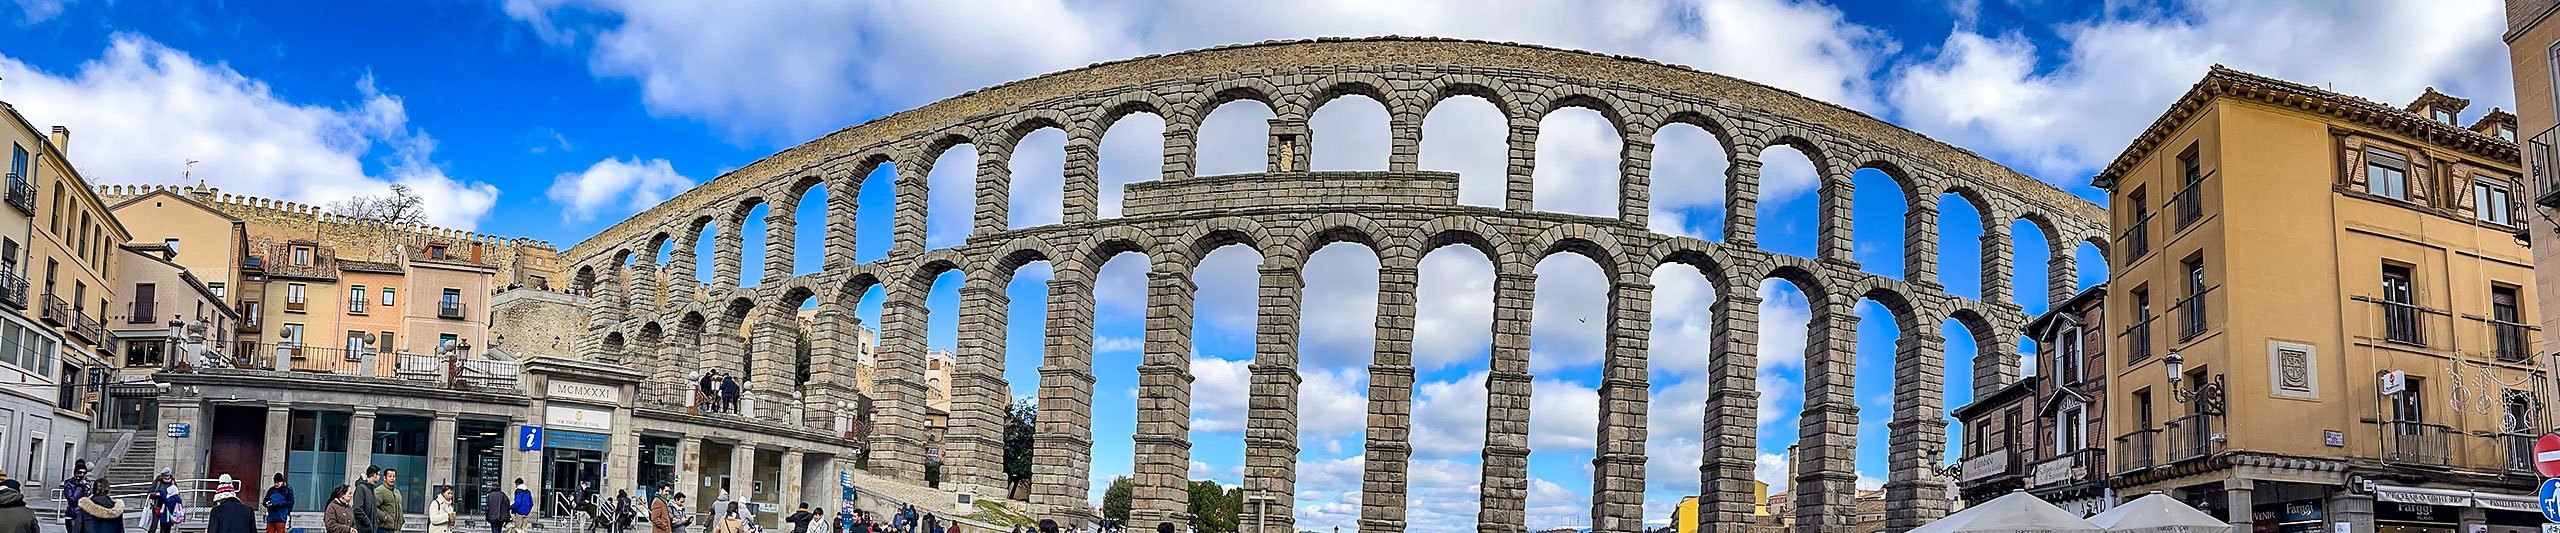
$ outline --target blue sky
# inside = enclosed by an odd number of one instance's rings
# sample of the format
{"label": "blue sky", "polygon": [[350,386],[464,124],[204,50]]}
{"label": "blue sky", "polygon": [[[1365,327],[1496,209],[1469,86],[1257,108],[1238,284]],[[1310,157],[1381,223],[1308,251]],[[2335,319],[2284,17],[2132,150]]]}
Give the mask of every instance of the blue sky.
{"label": "blue sky", "polygon": [[[667,196],[823,132],[983,86],[1112,59],[1239,42],[1338,35],[1432,35],[1514,41],[1642,56],[1746,78],[1852,107],[1975,151],[2093,200],[2085,178],[2216,62],[2398,104],[2429,86],[2475,100],[2465,122],[2495,106],[2512,108],[2498,3],[2487,0],[2340,3],[2315,1],[2060,2],[2047,0],[1828,3],[1787,0],[1617,0],[1598,2],[1348,2],[1223,6],[1176,2],[1021,1],[999,8],[894,0],[814,6],[621,0],[206,4],[147,1],[20,0],[0,7],[0,96],[39,124],[73,128],[72,159],[94,183],[179,183],[184,160],[196,159],[195,176],[226,191],[315,203],[404,183],[427,194],[436,224],[569,244]],[[1424,260],[1417,341],[1417,435],[1458,436],[1417,441],[1412,522],[1416,530],[1470,529],[1490,307],[1490,266],[1470,251],[1448,248]],[[1358,246],[1335,246],[1310,261],[1302,346],[1301,526],[1350,525],[1356,516],[1365,366],[1371,349],[1376,257]],[[1604,285],[1591,262],[1563,255],[1541,264],[1533,338],[1532,528],[1585,524]],[[1202,262],[1195,328],[1194,477],[1236,481],[1244,416],[1236,394],[1252,351],[1254,252],[1230,247]],[[1694,490],[1704,361],[1676,350],[1704,344],[1711,289],[1677,266],[1656,272],[1649,519]],[[1568,111],[1546,118],[1537,168],[1540,208],[1603,215],[1616,140],[1596,115]],[[1712,239],[1720,224],[1722,155],[1705,132],[1675,128],[1655,137],[1655,230]],[[1779,282],[1764,286],[1762,476],[1780,486],[1785,446],[1794,439],[1804,298]],[[1457,103],[1428,117],[1423,166],[1462,173],[1468,201],[1489,204],[1501,163],[1499,120],[1490,107]],[[1132,391],[1143,310],[1144,262],[1128,258],[1106,265],[1097,286],[1097,391]],[[1894,321],[1874,304],[1861,304],[1859,328],[1860,474],[1882,480]],[[1761,242],[1782,253],[1812,254],[1812,167],[1780,149],[1766,156]],[[1373,102],[1345,98],[1315,116],[1318,168],[1383,168],[1385,114]],[[1900,277],[1901,200],[1883,176],[1857,175],[1857,258],[1867,270]],[[1248,102],[1218,109],[1202,129],[1201,174],[1258,168],[1262,108]],[[1059,134],[1041,132],[1016,152],[1015,222],[1055,221]],[[1031,393],[1046,265],[1033,265],[1013,282],[1008,364],[1016,394]],[[1143,114],[1113,126],[1102,147],[1107,204],[1122,183],[1152,177],[1161,122]],[[1958,295],[1979,295],[1979,215],[1951,197],[1941,212],[1941,277]],[[1133,397],[1096,398],[1096,489],[1128,469]],[[936,165],[932,242],[961,239],[969,164]],[[2045,235],[2015,224],[2018,299],[2032,313],[2044,309]],[[863,191],[860,258],[878,257],[887,243],[887,191]],[[957,277],[935,288],[931,345],[952,346]],[[1948,326],[1949,383],[1969,380],[1970,335]],[[803,200],[799,250],[816,250],[817,201]],[[2097,257],[2082,247],[2081,285],[2101,279]],[[1948,386],[1948,407],[1969,401],[1966,386]],[[749,246],[749,280],[759,279],[760,248]],[[816,271],[817,253],[802,253],[796,272]]]}

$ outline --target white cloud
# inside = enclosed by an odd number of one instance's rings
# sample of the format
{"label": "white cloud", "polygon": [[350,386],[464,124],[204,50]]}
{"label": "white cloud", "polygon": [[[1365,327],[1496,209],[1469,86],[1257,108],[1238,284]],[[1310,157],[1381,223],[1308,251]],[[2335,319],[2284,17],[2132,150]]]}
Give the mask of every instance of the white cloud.
{"label": "white cloud", "polygon": [[1541,378],[1533,381],[1530,398],[1529,446],[1535,452],[1555,452],[1583,456],[1592,455],[1596,447],[1596,433],[1599,420],[1599,397],[1595,388],[1576,382]]}
{"label": "white cloud", "polygon": [[1469,247],[1446,247],[1425,256],[1418,268],[1414,363],[1417,372],[1426,374],[1467,360],[1488,357],[1491,338],[1493,272],[1489,261],[1479,252]]}
{"label": "white cloud", "polygon": [[944,151],[936,160],[927,176],[928,192],[927,209],[927,247],[937,248],[961,245],[973,231],[977,196],[974,192],[978,155],[974,145],[959,145]]}
{"label": "white cloud", "polygon": [[1775,494],[1787,490],[1791,482],[1788,470],[1789,456],[1784,453],[1761,453],[1756,455],[1754,479],[1768,485],[1768,493]]}
{"label": "white cloud", "polygon": [[19,22],[20,26],[31,25],[43,22],[61,14],[64,8],[74,0],[14,0],[21,9],[23,15]]}
{"label": "white cloud", "polygon": [[[9,80],[0,94],[39,128],[63,124],[73,133],[68,153],[84,177],[93,184],[147,183],[174,184],[185,181],[186,161],[195,160],[194,177],[229,192],[320,205],[352,196],[383,194],[394,184],[408,185],[426,200],[429,224],[469,230],[492,208],[500,191],[492,185],[453,178],[434,160],[435,139],[410,126],[402,98],[379,90],[369,74],[350,83],[361,99],[336,107],[287,101],[266,84],[218,63],[208,63],[139,35],[117,33],[99,58],[83,63],[74,75],[43,71],[14,57],[0,57],[0,77]],[[45,3],[28,5],[31,14]]]}
{"label": "white cloud", "polygon": [[1010,182],[1007,212],[1009,230],[1060,223],[1063,219],[1064,153],[1066,139],[1064,133],[1054,128],[1045,128],[1032,133],[1017,142],[1009,162]]}
{"label": "white cloud", "polygon": [[1411,439],[1416,458],[1474,458],[1482,451],[1487,404],[1486,391],[1486,373],[1479,371],[1454,381],[1433,381],[1416,384],[1413,415],[1414,435],[1430,437]]}
{"label": "white cloud", "polygon": [[1191,430],[1195,433],[1241,435],[1247,421],[1248,395],[1237,392],[1250,390],[1249,361],[1208,358],[1192,358],[1191,370],[1194,377],[1191,410]]}
{"label": "white cloud", "polygon": [[1534,271],[1537,275],[1532,304],[1530,372],[1543,374],[1565,369],[1585,368],[1600,364],[1606,351],[1610,282],[1596,263],[1579,254],[1555,254],[1540,262]]}
{"label": "white cloud", "polygon": [[1102,336],[1095,339],[1093,353],[1137,353],[1143,350],[1143,340],[1133,337],[1111,336]]}
{"label": "white cloud", "polygon": [[1549,114],[1540,122],[1533,169],[1534,203],[1536,210],[1604,217],[1617,217],[1618,208],[1619,171],[1623,142],[1611,123],[1597,112],[1580,108],[1568,108]]}
{"label": "white cloud", "polygon": [[670,162],[664,159],[631,159],[609,158],[597,162],[582,172],[564,173],[556,176],[546,195],[554,203],[562,206],[562,217],[566,220],[591,220],[609,206],[615,206],[627,212],[638,212],[692,187],[694,182],[674,171]]}
{"label": "white cloud", "polygon": [[[2055,28],[2064,42],[2045,50],[2017,34],[1987,34],[1963,28],[1950,34],[1932,59],[1897,69],[1889,98],[1901,121],[1948,142],[1981,150],[2050,181],[2075,184],[2120,152],[2125,144],[2216,63],[2340,91],[2399,105],[2433,84],[2454,95],[2476,98],[2471,117],[2494,105],[2512,109],[2508,55],[2498,36],[2504,31],[2502,6],[2495,1],[2367,2],[2187,0],[2176,6],[2183,14],[2127,9]],[[2284,20],[2282,31],[2270,31],[2266,21]],[[2427,28],[2423,36],[2408,35],[2405,28]]]}
{"label": "white cloud", "polygon": [[[1328,454],[1338,455],[1342,452],[1336,439],[1365,437],[1367,417],[1366,370],[1357,368],[1344,368],[1332,370],[1302,370],[1297,407],[1300,437],[1305,442],[1329,442]],[[1208,389],[1214,391],[1231,391],[1244,389]]]}

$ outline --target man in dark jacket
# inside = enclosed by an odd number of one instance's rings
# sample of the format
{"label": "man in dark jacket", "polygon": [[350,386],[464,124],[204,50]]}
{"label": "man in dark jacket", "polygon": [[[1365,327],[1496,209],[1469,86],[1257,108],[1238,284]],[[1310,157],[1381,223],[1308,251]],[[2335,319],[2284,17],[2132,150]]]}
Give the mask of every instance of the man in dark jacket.
{"label": "man in dark jacket", "polygon": [[258,518],[254,510],[239,500],[236,487],[227,483],[217,486],[215,494],[216,503],[210,513],[207,533],[258,533]]}
{"label": "man in dark jacket", "polygon": [[800,503],[798,510],[786,518],[786,522],[793,524],[792,533],[807,533],[809,524],[815,517],[809,509],[808,503]]}
{"label": "man in dark jacket", "polygon": [[380,482],[382,469],[377,466],[368,465],[364,474],[351,487],[351,501],[349,505],[353,514],[354,523],[358,528],[360,533],[371,533],[371,529],[378,527],[381,519],[376,513],[379,503],[375,496],[375,486]]}
{"label": "man in dark jacket", "polygon": [[0,481],[0,533],[37,533],[39,529],[33,511],[27,508],[24,497],[17,482],[12,481]]}
{"label": "man in dark jacket", "polygon": [[739,406],[738,402],[740,390],[738,383],[730,376],[723,375],[721,379],[721,394],[722,410],[727,413],[737,413]]}
{"label": "man in dark jacket", "polygon": [[273,476],[274,485],[270,487],[264,498],[264,504],[266,508],[266,533],[286,533],[290,514],[296,502],[294,493],[287,483],[284,474],[278,473]]}
{"label": "man in dark jacket", "polygon": [[513,517],[511,510],[511,499],[506,492],[500,490],[494,485],[484,485],[483,490],[486,495],[483,505],[485,517],[492,527],[492,533],[504,533]]}

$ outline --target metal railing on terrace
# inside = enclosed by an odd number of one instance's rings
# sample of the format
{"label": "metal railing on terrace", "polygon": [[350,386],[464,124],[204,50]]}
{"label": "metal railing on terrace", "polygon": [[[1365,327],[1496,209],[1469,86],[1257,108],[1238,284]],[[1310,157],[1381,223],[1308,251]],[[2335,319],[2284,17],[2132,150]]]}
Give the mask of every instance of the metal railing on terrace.
{"label": "metal railing on terrace", "polygon": [[16,173],[7,173],[6,178],[5,202],[12,207],[19,209],[22,213],[33,215],[35,211],[35,203],[36,189],[32,181]]}
{"label": "metal railing on terrace", "polygon": [[131,324],[148,324],[156,322],[157,308],[155,301],[137,301],[128,302],[127,322]]}
{"label": "metal railing on terrace", "polygon": [[2471,346],[2486,352],[2498,361],[2512,363],[2523,363],[2531,360],[2539,328],[2531,325],[2488,317],[2466,314],[2467,324],[2463,329],[2472,333],[2458,333],[2463,336],[2469,336],[2475,333],[2487,341],[2481,342],[2457,341],[2467,347],[2466,351],[2472,351]]}
{"label": "metal railing on terrace", "polygon": [[2204,413],[2195,413],[2169,421],[2165,426],[2168,440],[2167,447],[2169,463],[2208,456],[2223,450],[2225,437],[2219,415]]}
{"label": "metal railing on terrace", "polygon": [[445,319],[461,319],[465,318],[465,305],[459,302],[439,302],[438,312],[437,317]]}
{"label": "metal railing on terrace", "polygon": [[[2387,343],[2413,349],[2440,348],[2453,347],[2446,340],[2452,333],[2451,313],[2412,303],[2394,301],[2367,296],[2355,296],[2353,300],[2370,306],[2369,329],[2358,338],[2379,343]],[[2424,301],[2424,295],[2417,295],[2412,301]]]}
{"label": "metal railing on terrace", "polygon": [[2560,163],[2560,158],[2555,158],[2554,145],[2560,138],[2555,138],[2555,131],[2560,131],[2560,125],[2532,136],[2524,144],[2524,158],[2530,178],[2535,187],[2536,204],[2545,207],[2560,208],[2560,168],[2555,168],[2555,163]]}
{"label": "metal railing on terrace", "polygon": [[26,309],[28,302],[27,298],[28,282],[25,278],[12,271],[0,270],[0,304],[5,304],[9,309],[16,310]]}
{"label": "metal railing on terrace", "polygon": [[72,324],[71,311],[69,304],[57,295],[48,293],[43,296],[39,319],[57,327],[66,326]]}
{"label": "metal railing on terrace", "polygon": [[2115,438],[2114,444],[2110,449],[2115,450],[2115,471],[2121,473],[2149,468],[2157,464],[2156,437],[2160,430],[2152,428],[2144,428],[2134,430]]}
{"label": "metal railing on terrace", "polygon": [[73,335],[91,344],[102,344],[105,340],[103,325],[98,319],[94,318],[79,310],[75,309],[73,313],[73,323],[69,332]]}
{"label": "metal railing on terrace", "polygon": [[[2027,469],[2031,479],[2031,486],[2066,485],[2083,482],[2101,481],[2109,477],[2106,448],[2084,448],[2036,463]],[[2055,471],[2062,473],[2059,477],[2048,476]]]}
{"label": "metal railing on terrace", "polygon": [[424,354],[302,345],[270,345],[242,341],[233,352],[208,363],[209,367],[386,378],[416,382],[422,385],[465,390],[514,391],[522,389],[522,362],[478,356]]}
{"label": "metal railing on terrace", "polygon": [[2502,441],[2506,459],[2506,468],[2509,473],[2530,476],[2536,474],[2537,470],[2535,466],[2536,460],[2534,447],[2539,435],[2528,433],[2507,433],[2494,437]]}
{"label": "metal railing on terrace", "polygon": [[2401,421],[2387,421],[2380,424],[2380,438],[2383,462],[2425,466],[2449,466],[2453,463],[2452,452],[2454,437],[2459,433],[2446,426],[2421,422]]}

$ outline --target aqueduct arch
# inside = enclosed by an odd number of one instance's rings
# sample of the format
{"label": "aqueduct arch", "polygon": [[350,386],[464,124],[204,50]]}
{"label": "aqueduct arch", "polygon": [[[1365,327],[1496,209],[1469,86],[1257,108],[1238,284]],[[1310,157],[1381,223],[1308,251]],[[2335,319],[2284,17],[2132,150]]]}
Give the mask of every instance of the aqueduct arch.
{"label": "aqueduct arch", "polygon": [[[852,328],[834,327],[873,286],[884,287],[877,394],[880,423],[871,443],[873,473],[921,480],[925,305],[933,275],[957,269],[965,275],[945,479],[1000,494],[1006,296],[1001,284],[1024,262],[1052,261],[1033,503],[1083,507],[1091,458],[1093,278],[1102,261],[1126,251],[1149,257],[1148,339],[1139,383],[1146,406],[1136,437],[1136,511],[1141,523],[1185,514],[1189,400],[1188,339],[1192,264],[1216,245],[1247,244],[1264,256],[1245,491],[1288,509],[1294,501],[1299,265],[1323,243],[1360,242],[1381,258],[1377,342],[1370,375],[1362,532],[1403,531],[1414,373],[1412,350],[1416,262],[1432,249],[1453,245],[1479,248],[1497,271],[1488,421],[1526,420],[1529,390],[1526,334],[1536,261],[1554,252],[1588,255],[1608,273],[1607,381],[1601,388],[1602,447],[1595,451],[1592,523],[1597,531],[1641,531],[1651,273],[1665,263],[1694,265],[1717,288],[1711,397],[1705,405],[1701,514],[1710,531],[1738,531],[1751,520],[1757,411],[1758,281],[1778,277],[1803,288],[1812,306],[1800,472],[1794,481],[1800,529],[1845,530],[1854,511],[1854,308],[1862,299],[1886,303],[1903,331],[1897,345],[1888,524],[1899,531],[1943,515],[1943,382],[1941,323],[1960,320],[1983,341],[1970,388],[1981,391],[2015,380],[2022,310],[2010,301],[2008,226],[2032,219],[2058,249],[2107,240],[2101,208],[1973,154],[1848,109],[1734,78],[1639,59],[1503,43],[1403,38],[1263,42],[1111,62],[990,87],[846,128],[723,175],[618,224],[566,251],[594,313],[583,356],[638,362],[656,380],[681,380],[682,366],[738,365],[754,352],[790,349],[788,310],[816,297],[815,376],[798,391],[764,392],[804,408],[804,420],[778,420],[827,430],[854,398],[844,347]],[[1616,218],[1536,212],[1531,179],[1540,117],[1567,106],[1596,110],[1611,120],[1622,142]],[[1676,122],[1713,132],[1729,155],[1724,243],[1647,231],[1652,131]],[[1463,95],[1486,99],[1510,121],[1502,209],[1459,205],[1456,175],[1418,168],[1423,118],[1439,101]],[[1778,255],[1754,246],[1761,149],[1785,144],[1809,156],[1821,175],[1819,258]],[[1387,107],[1391,144],[1385,172],[1309,172],[1309,115],[1327,99],[1361,94]],[[1851,172],[1883,168],[1906,190],[1906,281],[1870,275],[1851,262]],[[1043,127],[1066,131],[1063,223],[1007,230],[1007,158],[1023,134]],[[1144,111],[1165,118],[1162,179],[1128,185],[1121,218],[1099,219],[1096,148],[1102,132],[1121,116]],[[1195,131],[1211,107],[1235,99],[1261,100],[1273,109],[1265,173],[1194,176]],[[965,245],[926,250],[926,171],[939,151],[964,142],[978,147],[974,216]],[[1949,296],[1935,278],[1937,197],[1962,194],[1985,216],[1983,302]],[[1527,476],[1524,425],[1487,423],[1480,530],[1521,533]],[[895,165],[894,245],[885,259],[854,261],[855,196],[875,167]],[[737,287],[742,215],[759,202],[778,202],[766,222],[767,278],[755,287]],[[793,250],[793,202],[809,187],[828,188],[824,250]],[[2057,253],[2046,293],[2067,298],[2074,273]],[[756,381],[790,383],[791,368],[757,355]],[[822,253],[824,271],[789,277],[794,253]],[[713,253],[714,284],[695,287],[696,254]],[[716,232],[715,250],[694,250],[702,231]],[[659,247],[674,239],[668,266],[656,264]]]}

